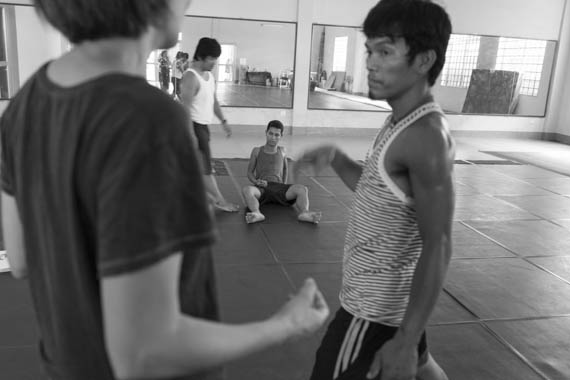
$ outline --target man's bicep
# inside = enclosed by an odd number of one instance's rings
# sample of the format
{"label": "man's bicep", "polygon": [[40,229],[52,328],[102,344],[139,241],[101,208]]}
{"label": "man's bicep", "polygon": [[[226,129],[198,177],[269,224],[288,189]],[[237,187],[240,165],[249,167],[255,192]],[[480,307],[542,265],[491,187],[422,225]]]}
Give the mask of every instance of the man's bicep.
{"label": "man's bicep", "polygon": [[427,159],[418,158],[408,168],[410,175],[410,180],[415,203],[415,207],[420,231],[424,239],[439,236],[442,234],[446,234],[450,231],[454,208],[454,188],[452,171],[453,167],[453,163],[450,157],[449,151],[443,144],[426,153]]}
{"label": "man's bicep", "polygon": [[174,253],[162,260],[145,268],[117,275],[102,277],[101,282],[101,290],[104,332],[106,345],[114,369],[120,373],[126,370],[123,366],[136,366],[136,359],[143,353],[136,351],[142,347],[146,347],[161,336],[176,323],[176,319],[179,314],[178,283],[181,261],[181,253]]}
{"label": "man's bicep", "polygon": [[431,238],[436,238],[450,232],[454,208],[454,187],[451,177],[445,179],[441,178],[441,182],[422,182],[419,180],[412,180],[414,196],[416,213],[420,232],[424,239]]}
{"label": "man's bicep", "polygon": [[254,174],[254,171],[256,166],[258,154],[258,148],[254,148],[251,153],[248,165],[248,173]]}
{"label": "man's bicep", "polygon": [[2,223],[2,228],[5,248],[7,252],[8,258],[10,264],[12,275],[17,278],[24,278],[27,274],[26,254],[24,245],[22,224],[16,201],[14,197],[3,191],[1,197]]}
{"label": "man's bicep", "polygon": [[190,103],[192,99],[198,90],[198,82],[196,78],[194,73],[187,71],[183,75],[180,86],[181,95],[182,99]]}

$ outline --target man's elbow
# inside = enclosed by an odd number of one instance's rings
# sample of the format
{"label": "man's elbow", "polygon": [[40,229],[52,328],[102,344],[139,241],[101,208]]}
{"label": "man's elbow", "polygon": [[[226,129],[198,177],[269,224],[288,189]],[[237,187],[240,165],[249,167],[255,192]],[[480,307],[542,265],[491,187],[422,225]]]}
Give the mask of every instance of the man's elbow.
{"label": "man's elbow", "polygon": [[23,267],[11,267],[11,273],[14,278],[22,280],[23,279],[27,279],[28,277],[28,273],[27,268]]}

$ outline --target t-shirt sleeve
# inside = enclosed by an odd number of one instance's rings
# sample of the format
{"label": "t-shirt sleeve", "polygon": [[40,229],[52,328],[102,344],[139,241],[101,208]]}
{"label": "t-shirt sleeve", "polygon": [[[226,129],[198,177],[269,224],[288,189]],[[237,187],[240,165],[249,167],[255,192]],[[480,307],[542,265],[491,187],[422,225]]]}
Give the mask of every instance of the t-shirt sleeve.
{"label": "t-shirt sleeve", "polygon": [[100,276],[116,275],[140,269],[154,264],[169,255],[178,251],[197,252],[200,247],[211,244],[215,238],[213,216],[206,199],[202,176],[195,151],[187,131],[178,131],[179,135],[162,142],[149,149],[125,153],[126,162],[117,162],[109,161],[99,183],[98,193],[97,218],[98,267]]}
{"label": "t-shirt sleeve", "polygon": [[13,162],[12,157],[10,153],[10,145],[8,139],[8,134],[5,128],[6,127],[4,117],[0,121],[0,176],[2,191],[10,195],[14,195],[15,191],[14,187],[13,170]]}

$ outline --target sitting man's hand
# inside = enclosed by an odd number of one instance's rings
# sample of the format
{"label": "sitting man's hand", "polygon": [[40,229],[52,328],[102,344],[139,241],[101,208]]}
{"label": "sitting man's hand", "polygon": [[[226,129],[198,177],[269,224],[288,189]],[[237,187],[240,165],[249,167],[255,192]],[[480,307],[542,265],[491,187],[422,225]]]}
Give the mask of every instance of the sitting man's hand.
{"label": "sitting man's hand", "polygon": [[259,187],[263,188],[267,187],[267,181],[263,180],[257,180],[256,182],[256,186]]}

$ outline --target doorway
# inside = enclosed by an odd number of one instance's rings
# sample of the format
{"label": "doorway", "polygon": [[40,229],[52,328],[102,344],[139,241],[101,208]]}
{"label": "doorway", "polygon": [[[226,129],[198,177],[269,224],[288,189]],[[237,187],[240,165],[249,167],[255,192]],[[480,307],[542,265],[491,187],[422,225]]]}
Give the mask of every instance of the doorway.
{"label": "doorway", "polygon": [[235,58],[236,46],[233,44],[222,44],[221,47],[222,52],[218,60],[218,82],[228,82],[233,83],[235,75]]}

